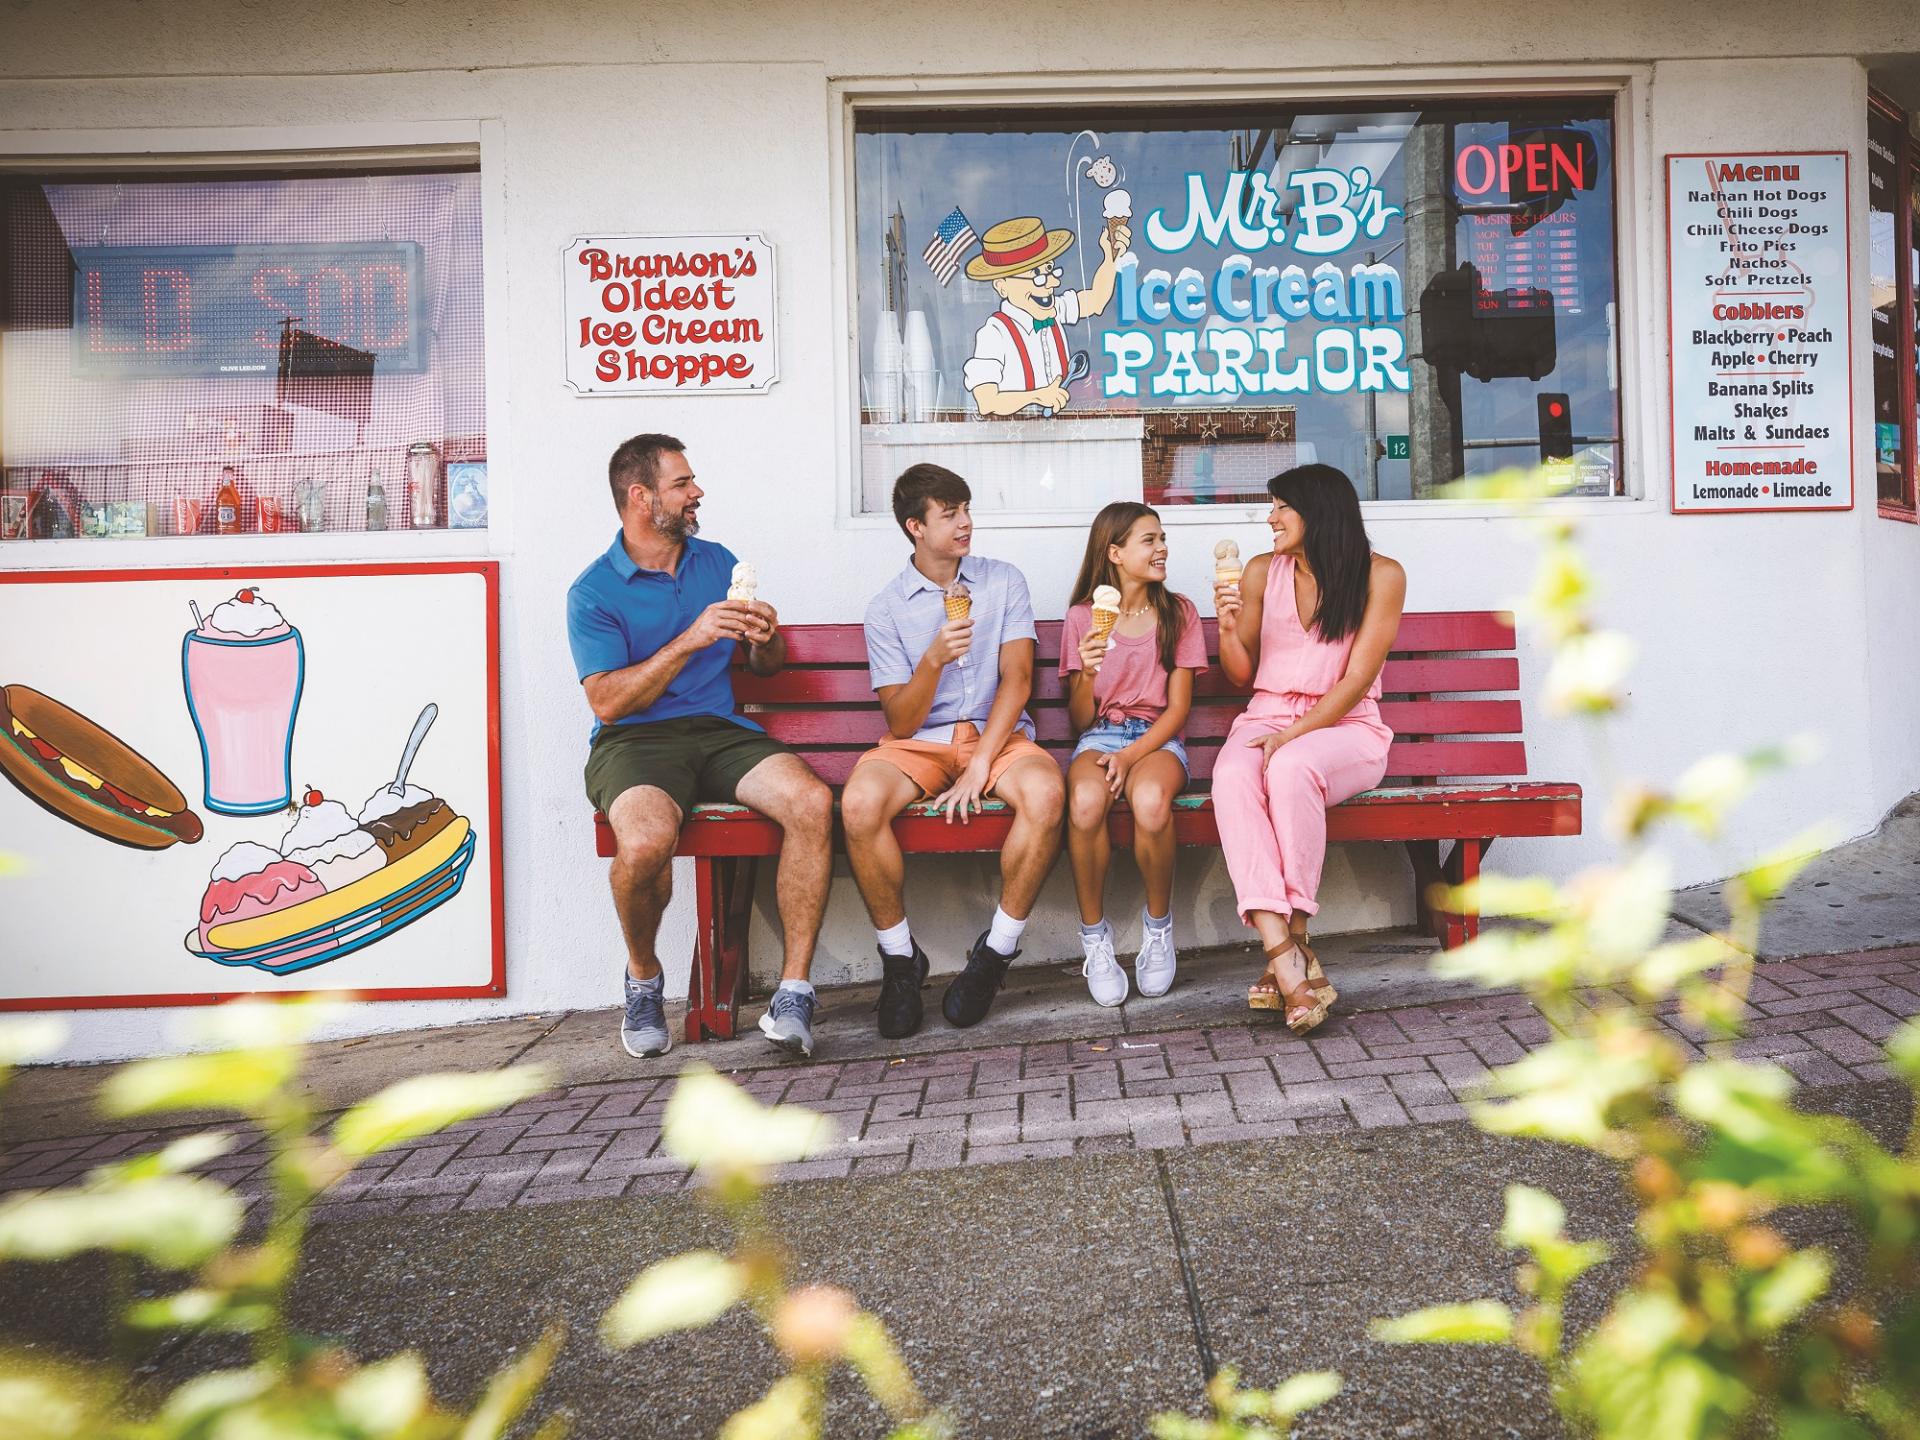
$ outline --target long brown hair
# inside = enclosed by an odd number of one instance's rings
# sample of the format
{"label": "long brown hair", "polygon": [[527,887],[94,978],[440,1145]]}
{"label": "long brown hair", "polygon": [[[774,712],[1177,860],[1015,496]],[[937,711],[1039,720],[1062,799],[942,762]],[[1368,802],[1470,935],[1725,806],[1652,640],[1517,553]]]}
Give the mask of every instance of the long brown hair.
{"label": "long brown hair", "polygon": [[1354,486],[1346,474],[1329,465],[1308,463],[1272,476],[1267,485],[1270,495],[1297,511],[1306,529],[1304,549],[1321,594],[1316,612],[1308,623],[1326,641],[1338,641],[1358,631],[1369,598],[1372,551]]}
{"label": "long brown hair", "polygon": [[[1108,557],[1108,547],[1122,545],[1133,526],[1142,518],[1160,519],[1157,511],[1141,503],[1120,501],[1108,504],[1096,516],[1090,528],[1085,555],[1067,607],[1091,600],[1094,589],[1102,584],[1122,589],[1118,568]],[[1161,666],[1171,674],[1178,640],[1184,629],[1192,603],[1157,580],[1147,583],[1148,598],[1157,614],[1158,653]]]}

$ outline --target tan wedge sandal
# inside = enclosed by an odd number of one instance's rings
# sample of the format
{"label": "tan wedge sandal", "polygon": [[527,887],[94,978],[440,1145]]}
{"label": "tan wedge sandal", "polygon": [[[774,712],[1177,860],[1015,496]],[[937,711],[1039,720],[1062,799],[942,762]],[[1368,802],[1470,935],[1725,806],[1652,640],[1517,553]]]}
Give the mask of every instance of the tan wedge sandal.
{"label": "tan wedge sandal", "polygon": [[[1276,984],[1265,983],[1271,975],[1270,969],[1248,990],[1249,1009],[1264,1010],[1282,1010],[1289,1028],[1297,1034],[1305,1034],[1318,1026],[1325,1018],[1331,1001],[1314,988],[1311,980],[1283,993]],[[1271,948],[1265,952],[1269,961],[1298,945],[1291,937],[1288,942]]]}
{"label": "tan wedge sandal", "polygon": [[1294,943],[1307,958],[1307,982],[1317,995],[1324,1000],[1329,1008],[1338,1000],[1338,993],[1326,976],[1307,935],[1303,934],[1294,937]]}

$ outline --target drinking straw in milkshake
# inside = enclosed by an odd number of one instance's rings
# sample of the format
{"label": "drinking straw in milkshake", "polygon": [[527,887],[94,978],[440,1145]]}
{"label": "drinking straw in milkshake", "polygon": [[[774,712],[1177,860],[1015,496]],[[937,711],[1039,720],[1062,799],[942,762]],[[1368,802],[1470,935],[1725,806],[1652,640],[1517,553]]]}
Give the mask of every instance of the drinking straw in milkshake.
{"label": "drinking straw in milkshake", "polygon": [[182,661],[185,696],[202,750],[205,808],[226,815],[262,815],[286,809],[292,801],[291,746],[304,677],[304,647],[298,630],[286,623],[280,611],[251,588],[242,590],[203,618],[193,605],[196,623],[183,640]]}

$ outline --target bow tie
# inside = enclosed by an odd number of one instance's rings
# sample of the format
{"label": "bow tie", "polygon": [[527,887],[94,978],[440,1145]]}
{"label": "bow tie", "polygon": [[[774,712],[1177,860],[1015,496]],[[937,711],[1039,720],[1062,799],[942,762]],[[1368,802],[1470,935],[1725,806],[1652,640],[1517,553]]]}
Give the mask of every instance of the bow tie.
{"label": "bow tie", "polygon": [[1046,318],[1044,319],[1037,319],[1032,321],[1032,326],[1034,333],[1038,333],[1054,326],[1055,322],[1054,318]]}

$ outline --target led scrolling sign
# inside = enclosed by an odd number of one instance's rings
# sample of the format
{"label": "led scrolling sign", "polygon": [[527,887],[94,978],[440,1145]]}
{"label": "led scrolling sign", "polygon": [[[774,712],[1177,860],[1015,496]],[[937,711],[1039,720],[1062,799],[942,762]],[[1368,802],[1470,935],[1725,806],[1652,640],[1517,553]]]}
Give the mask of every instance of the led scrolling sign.
{"label": "led scrolling sign", "polygon": [[364,243],[85,247],[73,249],[73,353],[76,374],[103,377],[274,375],[284,335],[293,329],[342,348],[344,366],[355,351],[375,356],[376,374],[421,373],[429,364],[424,255],[418,243],[385,241]]}

